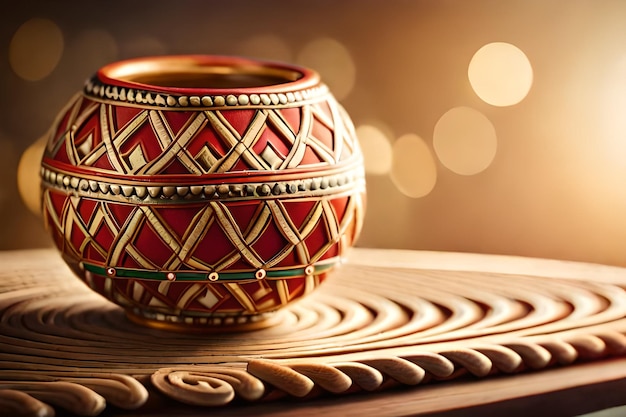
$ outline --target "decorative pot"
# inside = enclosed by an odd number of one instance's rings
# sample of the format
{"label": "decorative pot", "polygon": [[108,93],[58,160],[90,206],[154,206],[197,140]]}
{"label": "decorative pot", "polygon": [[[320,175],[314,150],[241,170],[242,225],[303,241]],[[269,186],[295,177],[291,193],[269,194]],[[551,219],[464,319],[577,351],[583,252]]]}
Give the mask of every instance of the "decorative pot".
{"label": "decorative pot", "polygon": [[123,307],[131,320],[165,328],[203,329],[212,327],[246,329],[268,326],[272,312],[310,293],[326,279],[358,236],[364,213],[365,182],[361,152],[349,117],[314,71],[292,65],[229,57],[192,55],[142,58],[114,63],[100,69],[59,115],[49,134],[41,168],[44,223],[68,265],[89,287]]}

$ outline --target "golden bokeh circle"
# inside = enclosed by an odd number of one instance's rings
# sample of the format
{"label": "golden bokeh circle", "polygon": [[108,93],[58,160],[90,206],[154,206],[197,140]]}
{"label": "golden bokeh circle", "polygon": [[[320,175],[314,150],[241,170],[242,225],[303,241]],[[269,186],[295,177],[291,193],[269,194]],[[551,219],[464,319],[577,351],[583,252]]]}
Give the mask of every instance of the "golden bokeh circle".
{"label": "golden bokeh circle", "polygon": [[311,68],[319,72],[323,80],[329,87],[335,97],[339,100],[345,99],[350,93],[355,85],[356,75],[356,67],[353,59],[347,47],[336,39],[323,37],[314,40],[306,44],[301,50],[297,57],[297,62],[301,65]]}
{"label": "golden bokeh circle", "polygon": [[124,42],[120,44],[120,48],[126,56],[144,56],[153,55],[153,56],[166,54],[168,49],[165,43],[158,38],[146,35],[140,35],[135,37],[127,38]]}
{"label": "golden bokeh circle", "polygon": [[518,103],[526,97],[533,83],[533,70],[529,60],[522,50],[512,44],[503,42],[495,42],[483,46],[476,52],[469,63],[468,72],[469,81],[476,94],[486,103],[496,106],[510,106]]}
{"label": "golden bokeh circle", "polygon": [[14,34],[9,45],[9,63],[14,72],[21,78],[28,81],[38,81],[44,79],[55,69],[61,58],[64,48],[64,41],[61,29],[52,20],[41,18],[32,18],[21,25]]}
{"label": "golden bokeh circle", "polygon": [[18,164],[17,177],[17,181],[18,191],[22,201],[27,208],[33,213],[37,215],[41,215],[40,204],[40,166],[42,157],[45,149],[47,137],[44,136],[31,145],[23,152]]}
{"label": "golden bokeh circle", "polygon": [[391,144],[388,138],[382,130],[375,126],[367,124],[357,126],[356,133],[360,144],[364,159],[365,169],[368,174],[379,175],[385,175],[391,170],[392,160],[393,157]]}
{"label": "golden bokeh circle", "polygon": [[433,136],[433,145],[438,158],[442,164],[455,173],[463,175],[473,175],[482,172],[492,163],[497,151],[497,137],[495,129],[490,120],[482,113],[472,108],[463,106],[453,108],[446,112],[438,121],[435,126]]}
{"label": "golden bokeh circle", "polygon": [[74,76],[78,77],[79,74],[86,77],[91,75],[102,66],[118,59],[119,53],[119,46],[115,38],[109,31],[101,29],[85,29],[78,34],[68,45],[67,51],[68,59],[74,63],[73,68],[76,73]]}
{"label": "golden bokeh circle", "polygon": [[251,57],[286,62],[291,62],[293,59],[293,54],[289,46],[284,39],[276,35],[270,34],[258,34],[242,42],[239,49],[241,55]]}
{"label": "golden bokeh circle", "polygon": [[435,186],[437,179],[437,171],[435,161],[431,151],[426,142],[420,137],[414,134],[406,134],[397,139],[394,143],[393,148],[393,164],[391,170],[391,178],[398,190],[408,197],[415,198],[423,197],[429,194]]}

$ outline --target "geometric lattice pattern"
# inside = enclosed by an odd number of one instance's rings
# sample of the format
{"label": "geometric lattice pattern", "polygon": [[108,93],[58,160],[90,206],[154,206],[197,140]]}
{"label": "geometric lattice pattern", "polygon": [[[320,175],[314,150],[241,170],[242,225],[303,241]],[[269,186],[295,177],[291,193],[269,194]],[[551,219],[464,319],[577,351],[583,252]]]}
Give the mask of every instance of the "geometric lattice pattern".
{"label": "geometric lattice pattern", "polygon": [[331,200],[295,201],[265,200],[229,206],[223,202],[214,201],[201,205],[166,205],[125,205],[70,196],[47,189],[44,193],[44,205],[48,226],[55,230],[65,253],[75,258],[115,267],[175,271],[196,270],[211,271],[289,268],[300,265],[306,266],[339,255],[342,236],[351,239],[356,203],[354,197],[341,196]]}
{"label": "geometric lattice pattern", "polygon": [[[351,246],[361,209],[360,194],[312,201],[293,201],[265,200],[229,205],[215,201],[202,205],[128,205],[68,196],[55,190],[45,190],[44,195],[44,212],[48,227],[67,258],[86,263],[134,269],[180,272],[191,271],[221,272],[226,271],[289,270],[338,259],[345,247]],[[230,282],[219,285],[202,282],[156,282],[138,279],[114,279],[90,275],[91,285],[98,286],[114,301],[127,305],[148,305],[151,310],[173,314],[182,309],[208,313],[216,311],[247,313],[273,310],[310,291],[320,283],[325,274],[303,274],[275,281],[271,279]]]}
{"label": "geometric lattice pattern", "polygon": [[335,166],[359,153],[349,120],[336,102],[330,99],[297,107],[226,110],[178,111],[120,106],[95,101],[81,95],[72,102],[64,116],[59,121],[48,143],[47,158],[71,166],[92,168],[101,174],[118,174],[139,177],[162,175],[200,175],[214,173],[285,170],[307,167]]}
{"label": "geometric lattice pattern", "polygon": [[[345,178],[362,178],[361,156],[352,124],[339,104],[328,93],[315,100],[294,104],[187,110],[119,104],[86,95],[78,95],[60,115],[50,135],[44,159],[43,206],[46,224],[69,264],[89,285],[120,305],[174,318],[183,310],[196,321],[220,315],[243,315],[275,310],[315,288],[356,238],[363,218],[364,185],[361,180],[345,185]],[[227,192],[251,186],[257,194],[230,200],[219,197],[222,187]],[[301,189],[292,181],[303,176],[320,181]],[[159,271],[167,280],[146,279],[145,271]],[[210,199],[198,191],[208,188],[219,190]],[[183,202],[174,191],[190,190]],[[160,194],[151,195],[149,184],[158,185]],[[127,188],[134,191],[133,199],[124,197]],[[349,176],[337,177],[337,172],[345,172]],[[125,191],[111,193],[114,186]]]}

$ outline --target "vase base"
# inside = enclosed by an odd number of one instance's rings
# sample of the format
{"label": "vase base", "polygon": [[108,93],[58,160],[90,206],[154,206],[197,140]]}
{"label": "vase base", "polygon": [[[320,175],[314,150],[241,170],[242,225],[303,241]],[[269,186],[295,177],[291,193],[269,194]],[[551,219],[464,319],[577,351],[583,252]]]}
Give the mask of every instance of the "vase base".
{"label": "vase base", "polygon": [[137,312],[126,310],[126,315],[131,322],[147,327],[155,329],[188,333],[211,333],[234,332],[258,330],[273,326],[277,323],[279,318],[276,312],[270,312],[253,315],[207,317],[196,317],[155,314],[148,315],[143,312]]}

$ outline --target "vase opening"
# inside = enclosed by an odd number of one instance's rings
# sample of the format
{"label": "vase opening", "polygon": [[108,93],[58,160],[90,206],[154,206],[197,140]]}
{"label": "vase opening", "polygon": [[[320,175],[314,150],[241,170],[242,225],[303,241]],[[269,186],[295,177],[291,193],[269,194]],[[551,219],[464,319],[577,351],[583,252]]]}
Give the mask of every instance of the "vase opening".
{"label": "vase opening", "polygon": [[292,67],[265,65],[244,60],[223,61],[219,60],[213,61],[186,59],[171,57],[168,59],[132,60],[104,68],[103,73],[107,78],[133,84],[141,84],[155,87],[193,89],[234,89],[268,87],[298,81],[305,77],[304,73]]}

